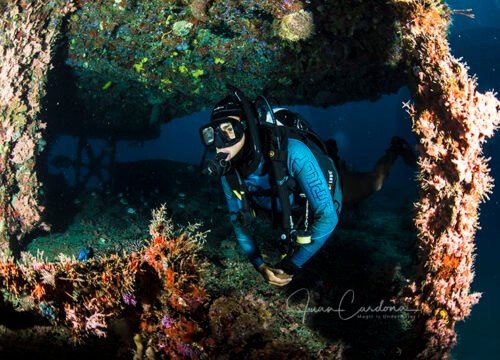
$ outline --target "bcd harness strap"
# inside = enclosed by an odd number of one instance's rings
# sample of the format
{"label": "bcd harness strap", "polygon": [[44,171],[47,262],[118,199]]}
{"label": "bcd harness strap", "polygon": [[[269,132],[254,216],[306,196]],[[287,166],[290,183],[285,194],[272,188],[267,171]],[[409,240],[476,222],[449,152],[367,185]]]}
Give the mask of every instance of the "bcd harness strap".
{"label": "bcd harness strap", "polygon": [[228,183],[236,197],[239,199],[242,205],[242,208],[237,215],[238,215],[238,220],[245,228],[251,225],[255,216],[255,213],[251,207],[250,208],[248,197],[246,193],[246,188],[244,184],[238,171],[234,169],[234,171],[226,176]]}
{"label": "bcd harness strap", "polygon": [[[292,238],[295,232],[289,196],[288,185],[288,174],[287,170],[288,150],[288,137],[289,135],[288,128],[284,126],[273,126],[270,132],[271,136],[268,142],[270,146],[267,156],[271,162],[271,167],[270,178],[274,195],[272,198],[272,209],[273,223],[278,223],[279,219],[281,222],[282,233],[280,236],[281,244],[285,246],[287,252],[292,251],[294,242]],[[277,219],[279,215],[277,207],[277,199],[279,199],[282,211],[281,218]]]}
{"label": "bcd harness strap", "polygon": [[[289,185],[295,181],[289,177],[287,169],[288,149],[288,128],[281,126],[277,126],[270,129],[266,143],[269,145],[267,151],[263,154],[270,162],[270,171],[269,173],[271,186],[271,190],[260,190],[252,193],[253,196],[270,196],[272,205],[271,218],[274,227],[280,227],[282,231],[280,238],[280,244],[287,255],[293,252],[295,243],[294,239],[295,231],[289,195],[290,191]],[[249,226],[252,222],[254,214],[250,206],[248,198],[248,192],[244,183],[241,179],[240,175],[236,170],[226,176],[227,181],[233,192],[242,203],[242,208],[238,215],[238,220],[245,226]],[[281,216],[278,210],[278,199],[281,206]]]}

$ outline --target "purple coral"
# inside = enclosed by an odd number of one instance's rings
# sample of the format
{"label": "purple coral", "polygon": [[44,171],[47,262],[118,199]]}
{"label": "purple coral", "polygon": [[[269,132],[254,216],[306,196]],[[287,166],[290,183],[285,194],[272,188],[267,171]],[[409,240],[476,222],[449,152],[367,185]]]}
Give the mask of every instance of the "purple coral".
{"label": "purple coral", "polygon": [[197,349],[193,349],[189,344],[185,343],[178,343],[177,346],[177,352],[182,355],[189,357],[194,357],[199,355],[199,351]]}
{"label": "purple coral", "polygon": [[122,299],[123,301],[126,305],[130,305],[135,306],[137,303],[137,301],[135,297],[132,293],[128,292],[122,295]]}
{"label": "purple coral", "polygon": [[167,315],[165,315],[162,319],[162,326],[165,328],[169,328],[173,325],[174,321],[175,320],[171,317]]}

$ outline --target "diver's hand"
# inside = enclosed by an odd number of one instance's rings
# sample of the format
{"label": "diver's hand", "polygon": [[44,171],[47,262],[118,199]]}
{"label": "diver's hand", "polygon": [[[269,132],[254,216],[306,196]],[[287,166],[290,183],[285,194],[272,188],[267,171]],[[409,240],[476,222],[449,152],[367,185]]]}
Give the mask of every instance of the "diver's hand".
{"label": "diver's hand", "polygon": [[264,264],[260,265],[258,269],[257,269],[268,283],[274,285],[279,286],[283,286],[288,284],[293,279],[293,275],[289,275],[280,269],[273,268],[264,263]]}

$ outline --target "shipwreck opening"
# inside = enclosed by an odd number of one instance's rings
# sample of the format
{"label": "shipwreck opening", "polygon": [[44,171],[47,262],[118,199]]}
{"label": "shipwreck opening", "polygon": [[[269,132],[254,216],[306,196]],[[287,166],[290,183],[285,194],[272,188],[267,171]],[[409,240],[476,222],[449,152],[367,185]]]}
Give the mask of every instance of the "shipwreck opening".
{"label": "shipwreck opening", "polygon": [[[445,357],[456,342],[455,323],[466,318],[481,294],[471,292],[474,239],[479,205],[492,189],[481,145],[499,125],[498,102],[493,93],[480,94],[464,66],[451,55],[445,35],[453,12],[444,3],[433,1],[351,2],[291,1],[278,2],[256,1],[255,11],[244,12],[232,2],[170,1],[160,7],[157,1],[48,3],[39,8],[43,20],[53,16],[55,21],[35,21],[30,35],[18,30],[37,17],[30,3],[0,5],[7,10],[0,18],[4,33],[0,45],[10,51],[2,69],[8,76],[0,77],[2,114],[2,179],[0,231],[3,241],[23,241],[39,225],[43,226],[42,205],[46,196],[76,215],[66,226],[78,225],[75,234],[53,233],[60,245],[75,244],[82,262],[62,257],[60,262],[45,263],[39,256],[24,255],[21,264],[3,252],[0,277],[7,301],[22,293],[23,305],[47,318],[71,326],[75,336],[103,335],[110,325],[106,318],[126,315],[130,309],[142,320],[133,324],[138,339],[127,352],[163,352],[169,355],[239,353],[244,349],[256,357],[283,352],[302,354],[300,348],[289,346],[289,339],[318,357],[346,354],[416,358]],[[69,186],[67,197],[62,191],[43,189],[38,179],[48,181],[49,159],[36,156],[65,127],[81,138],[75,181],[82,184],[95,177],[98,184],[114,178],[100,173],[102,166],[115,167],[112,160],[103,162],[100,155],[116,153],[116,136],[143,140],[157,135],[162,119],[170,119],[209,107],[225,94],[224,80],[229,80],[254,96],[259,92],[272,92],[284,103],[323,106],[380,96],[408,84],[416,104],[406,104],[420,140],[420,196],[415,217],[417,227],[418,271],[404,273],[412,266],[413,258],[398,264],[407,244],[416,244],[412,220],[408,222],[406,244],[396,243],[404,221],[396,220],[397,231],[388,231],[387,217],[372,225],[360,214],[339,231],[331,253],[323,251],[296,280],[295,285],[314,286],[308,293],[270,291],[266,283],[255,281],[256,274],[230,240],[227,220],[220,226],[224,205],[189,196],[191,190],[204,189],[205,199],[219,198],[213,190],[218,187],[192,175],[194,169],[178,164],[134,164],[139,178],[147,172],[151,184],[171,172],[193,180],[187,183],[169,182],[166,195],[176,195],[180,223],[196,216],[207,217],[218,252],[206,266],[209,277],[201,278],[194,257],[208,255],[198,247],[207,235],[194,223],[175,233],[163,207],[154,213],[151,225],[145,214],[155,205],[142,194],[132,192],[135,204],[121,193],[90,191],[80,200]],[[304,312],[310,302],[323,309],[349,295],[350,307],[342,310],[356,312],[355,293],[374,313],[381,297],[405,304],[397,318],[366,319],[361,317],[346,327],[343,319]],[[50,81],[45,104],[60,106],[59,113],[72,114],[52,121],[50,105],[38,116],[53,44],[63,19],[64,42],[58,44],[60,80]],[[142,294],[140,273],[149,275],[162,285],[152,302],[134,298],[134,290]],[[267,308],[289,311],[270,330]],[[105,140],[102,154],[87,144],[96,132]],[[256,229],[257,237],[265,249],[270,232],[264,225]],[[384,340],[374,345],[355,335],[361,328],[376,339]],[[54,237],[41,244],[38,237],[28,244],[34,248],[56,243]],[[50,83],[59,85],[67,83],[62,95],[50,90]],[[131,168],[124,168],[121,180],[126,190]],[[201,285],[220,298],[211,303]],[[163,200],[162,194],[149,191],[146,197]],[[388,337],[379,331],[379,321],[387,325]],[[89,261],[91,247],[103,252]],[[67,97],[66,101],[48,101],[51,95]],[[50,124],[45,141],[41,134],[46,122]],[[336,271],[325,274],[325,265],[333,264]],[[238,311],[255,316],[233,317]],[[67,247],[52,250],[72,252],[76,249]],[[276,335],[285,340],[276,345]],[[242,289],[253,289],[239,297]],[[374,320],[366,327],[363,320]],[[409,311],[419,313],[413,319]],[[62,166],[67,159],[57,159]],[[300,325],[307,316],[307,326]]]}
{"label": "shipwreck opening", "polygon": [[[235,241],[232,228],[227,221],[227,209],[218,181],[197,175],[202,152],[197,128],[208,120],[208,111],[161,124],[167,119],[191,112],[200,106],[192,94],[182,93],[164,103],[135,83],[110,81],[105,75],[81,68],[88,58],[76,66],[74,56],[68,56],[69,39],[58,48],[54,68],[49,74],[43,116],[49,125],[46,132],[47,148],[37,164],[46,193],[47,218],[53,227],[49,234],[31,234],[25,248],[35,254],[37,248],[43,248],[47,257],[56,260],[59,252],[77,256],[90,244],[97,258],[138,250],[146,244],[151,210],[166,202],[172,219],[180,223],[201,221],[210,232],[201,256],[211,264],[207,286],[214,296],[232,294],[243,289],[260,294],[262,285]],[[293,325],[305,328],[307,332],[322,339],[315,344],[344,342],[350,344],[352,356],[361,356],[361,349],[371,347],[373,355],[395,347],[401,334],[405,334],[406,313],[390,318],[355,319],[345,322],[335,313],[300,315],[301,304],[312,295],[315,306],[324,307],[339,306],[344,295],[354,292],[356,299],[347,312],[358,306],[378,306],[382,300],[387,304],[398,294],[406,278],[413,276],[415,233],[412,222],[416,190],[414,171],[397,160],[381,192],[354,209],[344,209],[342,220],[329,243],[305,269],[307,275],[296,280],[294,286],[277,296],[277,301],[289,303]],[[359,63],[359,67],[338,65],[344,72],[330,70],[314,56],[318,49],[310,48],[311,55],[300,63],[308,77],[294,79],[265,92],[285,103],[301,104],[290,107],[313,123],[313,127],[324,139],[333,138],[337,141],[341,157],[359,171],[370,171],[389,145],[392,135],[400,135],[414,145],[409,118],[400,105],[411,97],[406,88],[396,95],[380,97],[382,93],[394,92],[401,87],[405,75],[401,68],[397,36],[385,41],[377,61],[371,60],[377,42],[373,37],[360,39],[351,50],[340,40],[327,50],[342,57],[345,64]],[[271,233],[278,238],[268,223],[257,224],[256,239],[271,261],[277,261],[276,247],[268,241]],[[200,95],[204,106],[212,106],[226,91],[209,87]],[[158,142],[166,130],[169,136],[163,141],[180,143],[176,148]],[[178,112],[177,104],[192,104]],[[339,104],[338,108],[320,108],[332,104]],[[309,292],[294,293],[305,286]],[[366,51],[367,42],[371,44],[373,51]],[[384,326],[391,335],[378,330]],[[359,328],[364,329],[365,336],[359,336]],[[156,149],[150,148],[149,143],[157,143]],[[191,126],[191,135],[187,134],[186,126]],[[354,102],[365,98],[372,101]],[[394,31],[386,27],[387,35]]]}

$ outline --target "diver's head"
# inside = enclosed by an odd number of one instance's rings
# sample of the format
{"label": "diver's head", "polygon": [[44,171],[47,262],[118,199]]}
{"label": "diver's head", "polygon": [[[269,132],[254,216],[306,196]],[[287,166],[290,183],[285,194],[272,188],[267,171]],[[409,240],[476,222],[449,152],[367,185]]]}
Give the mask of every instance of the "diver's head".
{"label": "diver's head", "polygon": [[231,116],[229,119],[233,119],[235,121],[229,121],[221,123],[218,127],[219,131],[224,135],[220,136],[225,139],[225,144],[224,142],[218,145],[216,144],[216,154],[222,153],[227,154],[226,161],[231,161],[242,149],[245,143],[245,132],[238,128],[242,127],[240,118]]}
{"label": "diver's head", "polygon": [[245,134],[247,126],[244,112],[240,102],[231,97],[226,97],[215,105],[214,110],[212,111],[210,123],[204,126],[200,129],[200,134],[204,145],[216,150],[217,154],[222,153],[227,154],[226,162],[232,160],[240,151],[243,147],[245,142]]}
{"label": "diver's head", "polygon": [[247,125],[245,114],[240,101],[231,96],[229,96],[218,102],[215,106],[210,118],[210,123],[200,128],[200,133],[203,144],[210,149],[215,150],[216,154],[215,158],[209,160],[205,163],[204,172],[212,175],[221,176],[227,173],[231,167],[231,161],[238,161],[242,156],[241,154],[245,144]]}
{"label": "diver's head", "polygon": [[222,118],[233,116],[239,117],[239,118],[244,120],[245,114],[241,102],[237,99],[234,96],[230,95],[221,100],[217,103],[215,105],[212,111],[210,118],[211,121],[215,121]]}

